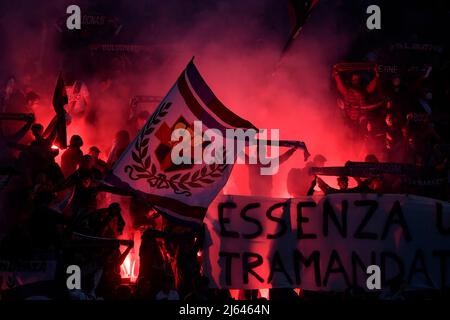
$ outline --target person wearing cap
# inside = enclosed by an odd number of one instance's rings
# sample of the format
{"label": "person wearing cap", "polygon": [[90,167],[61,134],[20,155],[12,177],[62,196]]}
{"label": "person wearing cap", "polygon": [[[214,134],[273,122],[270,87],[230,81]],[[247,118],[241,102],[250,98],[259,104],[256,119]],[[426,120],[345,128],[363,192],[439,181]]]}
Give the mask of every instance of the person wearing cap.
{"label": "person wearing cap", "polygon": [[101,159],[99,157],[100,152],[101,152],[99,148],[95,146],[91,146],[89,150],[89,154],[91,157],[93,161],[93,167],[100,171],[102,175],[105,175],[108,169],[109,169],[107,163]]}
{"label": "person wearing cap", "polygon": [[81,162],[83,155],[81,149],[83,142],[82,138],[78,135],[73,135],[70,140],[70,143],[68,147],[64,152],[61,157],[61,168],[63,173],[66,178],[76,171],[78,167]]}

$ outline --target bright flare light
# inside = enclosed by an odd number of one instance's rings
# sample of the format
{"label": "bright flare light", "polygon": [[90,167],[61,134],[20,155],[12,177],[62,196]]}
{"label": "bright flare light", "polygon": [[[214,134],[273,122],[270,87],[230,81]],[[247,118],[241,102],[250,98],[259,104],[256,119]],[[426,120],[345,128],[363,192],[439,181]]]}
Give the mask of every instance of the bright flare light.
{"label": "bright flare light", "polygon": [[136,259],[135,261],[134,256],[135,255],[130,252],[125,259],[122,265],[121,266],[120,274],[122,279],[128,279],[133,283],[137,280]]}

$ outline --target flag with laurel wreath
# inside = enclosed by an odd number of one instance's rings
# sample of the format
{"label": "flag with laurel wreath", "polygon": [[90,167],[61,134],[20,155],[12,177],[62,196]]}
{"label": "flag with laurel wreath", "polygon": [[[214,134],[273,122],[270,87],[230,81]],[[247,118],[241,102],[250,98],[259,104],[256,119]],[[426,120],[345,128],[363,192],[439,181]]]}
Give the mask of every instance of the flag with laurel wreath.
{"label": "flag with laurel wreath", "polygon": [[232,164],[204,163],[174,164],[171,157],[172,150],[178,142],[171,139],[172,132],[177,129],[184,129],[191,134],[192,148],[199,147],[194,144],[202,143],[203,148],[207,143],[195,136],[194,121],[201,121],[203,133],[208,129],[215,129],[220,131],[225,138],[225,129],[256,129],[251,123],[239,117],[221,103],[203,79],[192,60],[181,74],[176,82],[144,126],[115,165],[107,181],[115,185],[132,189],[140,196],[169,217],[184,223],[195,225],[201,223],[209,205],[227,182],[232,168]]}

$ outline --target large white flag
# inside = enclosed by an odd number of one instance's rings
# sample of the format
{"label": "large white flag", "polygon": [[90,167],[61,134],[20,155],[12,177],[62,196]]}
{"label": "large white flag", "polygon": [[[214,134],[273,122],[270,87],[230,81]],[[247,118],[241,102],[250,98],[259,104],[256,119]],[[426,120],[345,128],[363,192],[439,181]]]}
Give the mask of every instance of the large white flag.
{"label": "large white flag", "polygon": [[220,102],[202,78],[192,61],[191,61],[153,114],[115,165],[108,180],[111,184],[132,189],[154,206],[169,216],[182,222],[194,224],[201,223],[209,205],[228,180],[232,168],[231,164],[211,163],[174,164],[171,156],[172,150],[179,142],[171,139],[172,133],[177,129],[184,129],[188,132],[193,133],[192,138],[193,144],[198,144],[198,130],[194,130],[194,121],[202,121],[202,133],[208,129],[216,129],[225,134],[225,130],[237,128],[248,129],[256,129],[252,124],[236,115]]}

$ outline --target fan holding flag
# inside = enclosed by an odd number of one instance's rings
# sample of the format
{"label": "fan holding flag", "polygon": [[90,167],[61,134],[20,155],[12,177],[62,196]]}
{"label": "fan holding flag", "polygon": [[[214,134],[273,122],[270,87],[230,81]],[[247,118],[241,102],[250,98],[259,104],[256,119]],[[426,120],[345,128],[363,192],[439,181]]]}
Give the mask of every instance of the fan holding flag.
{"label": "fan holding flag", "polygon": [[54,143],[58,148],[63,149],[67,148],[67,134],[66,129],[67,113],[64,107],[68,102],[68,98],[61,73],[60,73],[58,77],[57,83],[55,88],[52,102],[54,110],[56,114],[46,129],[44,133],[44,137],[49,137],[50,133],[54,132],[55,138]]}
{"label": "fan holding flag", "polygon": [[[171,158],[172,150],[177,144],[172,141],[172,133],[179,128],[186,132],[194,132],[194,122],[201,121],[203,133],[192,136],[193,144],[202,143],[197,136],[202,135],[206,131],[213,129],[226,137],[225,131],[232,129],[254,130],[255,126],[247,120],[241,118],[221,103],[208,86],[191,60],[153,114],[116,163],[107,179],[108,182],[122,188],[131,189],[141,198],[171,219],[184,225],[197,226],[201,224],[209,205],[225,185],[232,171],[233,163],[209,163],[194,161],[190,163],[174,164]],[[302,143],[303,148],[307,154],[306,146]],[[298,142],[291,142],[299,146]]]}

